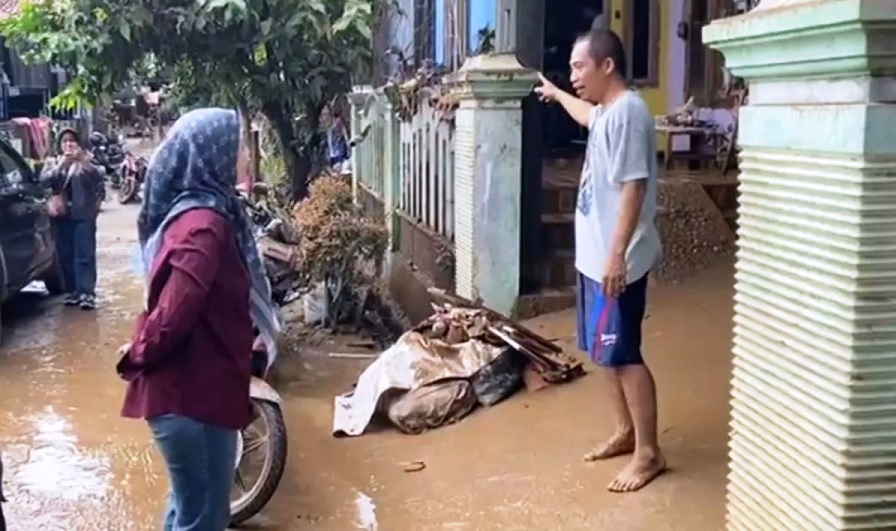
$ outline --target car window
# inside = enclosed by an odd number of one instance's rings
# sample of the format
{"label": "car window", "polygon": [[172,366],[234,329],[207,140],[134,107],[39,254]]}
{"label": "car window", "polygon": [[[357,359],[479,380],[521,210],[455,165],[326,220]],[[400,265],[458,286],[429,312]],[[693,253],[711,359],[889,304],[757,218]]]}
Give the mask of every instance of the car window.
{"label": "car window", "polygon": [[22,184],[26,182],[30,177],[30,173],[24,165],[24,162],[14,157],[7,151],[8,147],[4,146],[0,146],[0,176],[2,176],[3,184],[8,186]]}

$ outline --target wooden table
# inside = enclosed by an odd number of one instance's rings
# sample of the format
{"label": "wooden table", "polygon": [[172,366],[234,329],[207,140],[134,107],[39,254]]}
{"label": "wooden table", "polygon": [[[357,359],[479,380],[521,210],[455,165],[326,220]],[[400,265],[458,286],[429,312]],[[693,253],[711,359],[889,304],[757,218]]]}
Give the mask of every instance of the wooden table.
{"label": "wooden table", "polygon": [[[701,152],[701,146],[705,145],[707,137],[712,134],[712,130],[706,127],[692,126],[678,126],[661,124],[657,123],[655,127],[657,133],[664,135],[664,165],[666,169],[671,169],[674,160],[709,162],[715,161],[715,153]],[[683,136],[689,138],[689,149],[686,151],[674,152],[674,138],[677,136]]]}

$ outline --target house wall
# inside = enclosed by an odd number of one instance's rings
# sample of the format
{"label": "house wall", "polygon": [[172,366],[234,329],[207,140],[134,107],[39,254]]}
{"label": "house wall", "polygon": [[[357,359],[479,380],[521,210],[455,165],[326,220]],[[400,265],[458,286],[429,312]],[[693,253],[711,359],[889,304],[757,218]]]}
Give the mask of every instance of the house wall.
{"label": "house wall", "polygon": [[[659,30],[660,41],[658,47],[660,60],[658,65],[659,69],[656,87],[644,87],[638,90],[654,114],[662,114],[666,112],[667,106],[667,95],[668,77],[670,70],[668,62],[661,59],[668,56],[670,36],[673,32],[670,31],[671,9],[668,8],[669,2],[659,2],[661,24]],[[608,12],[612,14],[610,18],[610,28],[625,39],[626,36],[625,19],[619,14],[626,0],[611,0]],[[676,3],[683,0],[671,0]]]}
{"label": "house wall", "polygon": [[684,8],[686,0],[668,0],[668,7],[666,11],[665,26],[668,33],[666,63],[667,78],[666,83],[666,107],[658,114],[665,114],[682,105],[685,101],[686,67],[686,42],[677,36],[677,27],[683,18]]}
{"label": "house wall", "polygon": [[[670,113],[684,104],[688,96],[686,83],[687,73],[687,42],[677,36],[677,28],[680,22],[686,21],[685,3],[689,0],[668,0],[668,6],[665,28],[668,33],[666,60],[666,76],[665,107],[654,114],[663,114]],[[733,117],[730,110],[726,108],[701,107],[697,114],[698,118],[719,124],[722,128],[726,128],[733,123]],[[674,150],[685,150],[689,148],[687,137],[676,137],[673,145]],[[701,31],[702,28],[692,27],[690,31]]]}

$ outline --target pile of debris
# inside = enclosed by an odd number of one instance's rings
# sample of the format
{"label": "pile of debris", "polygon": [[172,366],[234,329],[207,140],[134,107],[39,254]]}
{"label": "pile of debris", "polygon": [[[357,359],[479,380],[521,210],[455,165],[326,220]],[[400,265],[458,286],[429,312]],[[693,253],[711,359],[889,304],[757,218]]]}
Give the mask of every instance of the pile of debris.
{"label": "pile of debris", "polygon": [[335,398],[333,435],[357,436],[363,434],[378,414],[406,433],[415,434],[456,422],[469,414],[478,406],[488,407],[502,401],[522,388],[532,391],[551,385],[570,381],[585,374],[581,362],[564,354],[560,348],[526,328],[484,308],[445,303],[433,306],[434,313],[381,354],[362,374],[353,390]]}
{"label": "pile of debris", "polygon": [[413,329],[431,340],[439,340],[449,345],[455,345],[477,340],[490,345],[508,348],[523,356],[527,362],[526,368],[533,376],[551,384],[565,382],[583,374],[582,364],[573,358],[563,353],[559,347],[517,323],[514,323],[493,311],[482,308],[473,309],[453,306],[449,303],[434,306],[434,314]]}
{"label": "pile of debris", "polygon": [[671,114],[663,115],[657,117],[657,122],[661,125],[676,127],[705,127],[709,124],[706,120],[702,120],[698,118],[699,109],[695,102],[694,98],[690,97],[685,104],[675,109]]}
{"label": "pile of debris", "polygon": [[659,211],[656,222],[663,245],[663,260],[656,272],[657,277],[665,282],[678,282],[730,256],[735,250],[736,235],[713,200],[709,197],[701,184],[690,179],[661,179],[658,188],[658,201]]}

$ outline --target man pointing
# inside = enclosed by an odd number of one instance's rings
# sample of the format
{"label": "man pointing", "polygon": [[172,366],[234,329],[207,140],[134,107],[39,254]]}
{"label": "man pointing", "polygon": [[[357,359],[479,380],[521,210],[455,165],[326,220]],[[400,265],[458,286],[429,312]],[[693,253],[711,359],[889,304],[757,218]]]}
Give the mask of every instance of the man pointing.
{"label": "man pointing", "polygon": [[543,77],[536,91],[543,100],[559,102],[573,119],[589,130],[587,149],[580,183],[575,224],[578,279],[578,346],[606,371],[610,385],[610,403],[616,416],[616,431],[606,442],[586,454],[584,459],[591,461],[632,454],[632,460],[607,487],[613,492],[631,492],[642,488],[665,470],[666,462],[658,446],[656,392],[653,378],[643,359],[641,351],[642,325],[645,311],[648,273],[660,261],[662,250],[656,225],[657,165],[654,120],[645,102],[625,83],[626,59],[621,39],[612,31],[595,28],[577,40],[570,56],[571,80],[578,97],[562,91]]}

